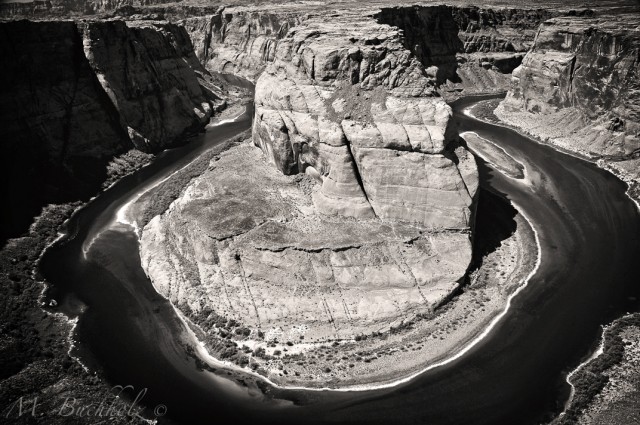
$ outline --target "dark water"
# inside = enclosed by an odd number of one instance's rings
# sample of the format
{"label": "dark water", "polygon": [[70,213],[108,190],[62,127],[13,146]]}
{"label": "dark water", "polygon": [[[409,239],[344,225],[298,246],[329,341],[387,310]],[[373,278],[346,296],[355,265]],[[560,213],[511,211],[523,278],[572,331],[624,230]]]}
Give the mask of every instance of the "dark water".
{"label": "dark water", "polygon": [[[482,186],[516,203],[523,209],[539,233],[542,249],[542,265],[526,289],[515,298],[508,314],[482,342],[456,361],[428,372],[406,384],[390,389],[354,393],[266,390],[267,397],[197,368],[182,344],[183,329],[167,302],[157,295],[140,267],[136,237],[125,227],[109,225],[117,209],[146,184],[184,165],[213,143],[249,128],[250,115],[233,124],[219,126],[183,151],[171,151],[149,167],[117,184],[74,217],[69,224],[70,239],[48,251],[41,265],[41,273],[56,286],[52,295],[62,300],[66,312],[85,304],[76,333],[81,359],[102,371],[111,383],[149,389],[144,399],[151,415],[156,404],[167,405],[167,414],[160,423],[208,424],[247,423],[486,424],[526,424],[538,422],[546,413],[561,408],[569,392],[563,376],[587,354],[599,335],[600,325],[627,311],[638,310],[638,301],[631,302],[629,296],[639,297],[640,220],[635,206],[625,195],[625,184],[590,164],[534,143],[510,130],[476,121],[457,113],[455,118],[461,130],[472,130],[494,141],[524,165],[530,185],[506,178],[481,162]],[[82,244],[106,228],[87,255],[83,258]],[[471,103],[473,99],[456,103],[455,111]]]}

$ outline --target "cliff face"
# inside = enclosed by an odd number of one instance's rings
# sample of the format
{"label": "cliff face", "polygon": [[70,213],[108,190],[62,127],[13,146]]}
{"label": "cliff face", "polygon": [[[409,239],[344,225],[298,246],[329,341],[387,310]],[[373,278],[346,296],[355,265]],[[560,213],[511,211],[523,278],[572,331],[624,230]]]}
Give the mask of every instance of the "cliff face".
{"label": "cliff face", "polygon": [[191,128],[195,129],[207,122],[212,112],[210,98],[199,82],[199,77],[206,73],[195,56],[191,42],[184,28],[172,24],[143,22],[131,24],[119,21],[79,23],[83,36],[84,52],[99,81],[120,113],[122,123],[136,147],[147,151],[161,149]]}
{"label": "cliff face", "polygon": [[187,18],[181,22],[187,30],[194,45],[197,57],[208,70],[213,71],[240,75],[250,80],[255,81],[265,68],[266,64],[274,59],[274,53],[280,39],[285,36],[290,28],[298,24],[303,18],[297,14],[288,12],[276,13],[264,11],[227,11],[222,8],[218,13],[201,17]]}
{"label": "cliff face", "polygon": [[70,22],[33,22],[21,21],[0,24],[0,50],[6,63],[0,70],[0,76],[5,83],[0,101],[0,138],[8,154],[3,155],[2,180],[11,184],[3,185],[5,199],[11,200],[13,207],[4,210],[2,224],[3,236],[20,234],[45,203],[65,201],[93,195],[106,175],[105,165],[114,156],[134,147],[153,152],[166,147],[187,130],[197,127],[208,119],[212,111],[210,103],[217,106],[220,102],[211,91],[201,89],[196,72],[205,72],[198,64],[185,31],[171,24],[137,24],[118,21],[76,23]]}
{"label": "cliff face", "polygon": [[443,301],[458,284],[467,267],[471,255],[469,235],[464,232],[446,232],[428,233],[419,227],[397,223],[384,223],[376,219],[356,221],[323,215],[314,208],[310,195],[318,190],[309,177],[285,176],[265,162],[260,149],[247,144],[228,150],[211,163],[207,172],[191,182],[179,199],[163,214],[154,218],[143,230],[141,244],[142,264],[159,292],[191,314],[210,309],[251,329],[288,329],[292,326],[306,326],[308,342],[321,342],[331,338],[352,338],[355,334],[387,329],[390,324],[398,323],[419,312],[427,312]]}
{"label": "cliff face", "polygon": [[637,164],[640,147],[640,35],[637,15],[622,15],[614,17],[582,18],[577,17],[552,19],[542,24],[537,35],[534,45],[519,68],[514,71],[510,91],[496,112],[500,118],[550,142],[591,157],[627,161],[610,163],[633,179],[638,177]]}
{"label": "cliff face", "polygon": [[[429,314],[458,287],[471,259],[471,242],[467,231],[431,231],[420,226],[371,218],[358,220],[321,214],[311,199],[320,189],[310,176],[287,176],[268,163],[261,150],[248,142],[222,153],[211,161],[206,172],[193,180],[163,214],[152,219],[143,229],[140,246],[141,264],[158,291],[198,324],[205,333],[210,352],[218,358],[233,360],[244,366],[248,361],[239,348],[247,346],[255,350],[251,367],[282,383],[296,382],[317,386],[341,386],[324,370],[333,363],[312,360],[326,344],[350,344],[352,350],[370,350],[374,352],[388,344],[386,338],[370,338],[367,344],[353,345],[353,339],[405,326],[421,314]],[[383,368],[370,368],[365,372],[345,367],[341,375],[351,383],[359,377],[375,382],[388,371]],[[307,373],[282,376],[281,365],[290,371],[301,361],[308,365]],[[288,356],[278,357],[280,351],[288,352]]]}
{"label": "cliff face", "polygon": [[[559,13],[542,9],[523,10],[503,8],[480,8],[468,6],[429,6],[399,7],[376,9],[371,7],[357,6],[363,15],[372,15],[380,23],[401,28],[404,47],[414,53],[432,77],[436,79],[443,93],[456,92],[465,89],[469,91],[492,91],[506,89],[509,79],[507,74],[519,65],[525,53],[531,45],[538,25],[544,20]],[[268,63],[273,61],[277,45],[290,29],[305,22],[309,17],[325,15],[330,11],[320,12],[317,6],[301,7],[292,6],[273,10],[237,8],[222,8],[215,13],[202,17],[187,18],[182,21],[193,41],[197,56],[209,70],[236,73],[253,80],[258,77]]]}
{"label": "cliff face", "polygon": [[[166,3],[164,0],[37,0],[33,1],[5,3],[0,4],[0,17],[5,18],[10,18],[23,17],[27,18],[40,17],[50,17],[54,15],[62,16],[75,15],[90,15],[113,11],[120,8]],[[182,0],[173,0],[173,3],[178,3]]]}
{"label": "cliff face", "polygon": [[413,222],[424,226],[464,228],[468,226],[474,190],[469,190],[465,182],[466,171],[475,174],[475,165],[457,164],[459,160],[453,152],[446,149],[445,135],[451,111],[448,105],[434,93],[435,82],[426,76],[422,64],[403,46],[399,31],[366,18],[346,14],[333,17],[330,24],[323,19],[308,18],[304,25],[293,30],[278,43],[274,60],[257,81],[255,101],[254,142],[284,174],[308,172],[322,182],[322,188],[314,197],[315,206],[325,214]]}
{"label": "cliff face", "polygon": [[375,17],[380,22],[403,29],[404,44],[407,49],[413,52],[422,63],[430,76],[435,78],[441,92],[446,95],[462,91],[467,93],[493,91],[506,89],[509,79],[508,75],[519,65],[525,53],[531,45],[538,25],[544,20],[559,13],[541,9],[480,8],[476,7],[442,6],[415,6],[405,7],[383,8]]}
{"label": "cliff face", "polygon": [[[191,182],[178,200],[143,228],[140,249],[142,264],[157,290],[201,326],[215,355],[224,356],[245,344],[266,349],[266,341],[305,338],[298,351],[314,350],[333,340],[351,341],[356,335],[372,335],[405,325],[418,315],[428,313],[447,299],[463,279],[471,258],[470,228],[478,183],[477,169],[473,156],[450,137],[451,109],[436,91],[437,80],[426,73],[423,63],[406,47],[400,31],[358,10],[308,16],[286,32],[270,33],[270,39],[253,38],[253,28],[282,28],[284,21],[252,15],[252,22],[230,18],[230,23],[244,22],[245,32],[226,33],[225,44],[212,43],[206,34],[193,43],[210,68],[241,70],[249,66],[265,67],[256,82],[252,143],[233,148],[212,161],[207,172]],[[184,21],[193,35],[198,22],[209,28],[209,20],[192,19]],[[328,377],[295,378],[321,386]],[[223,323],[239,323],[240,328],[231,335]],[[273,368],[273,363],[255,358],[256,367]],[[370,341],[366,349],[377,350],[383,340]],[[209,56],[208,45],[226,53]],[[368,380],[380,375],[380,371],[368,371]],[[353,379],[355,370],[344,372]]]}

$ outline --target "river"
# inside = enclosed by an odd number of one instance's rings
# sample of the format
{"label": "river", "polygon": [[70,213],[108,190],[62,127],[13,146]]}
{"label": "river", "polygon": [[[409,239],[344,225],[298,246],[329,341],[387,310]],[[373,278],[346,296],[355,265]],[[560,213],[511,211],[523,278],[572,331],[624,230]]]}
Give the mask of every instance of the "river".
{"label": "river", "polygon": [[[39,272],[53,285],[47,296],[56,297],[64,313],[79,318],[74,334],[74,354],[91,369],[100,370],[110,383],[148,389],[143,401],[151,418],[157,405],[166,406],[166,414],[159,418],[159,423],[210,424],[316,423],[417,424],[533,424],[562,407],[570,391],[565,376],[589,353],[600,333],[600,326],[628,311],[639,310],[640,217],[634,204],[625,194],[626,184],[594,165],[535,142],[507,128],[481,122],[460,112],[480,99],[470,98],[454,103],[454,120],[460,131],[472,131],[494,142],[524,166],[525,179],[510,179],[480,160],[481,186],[512,202],[524,211],[538,233],[542,254],[539,268],[525,289],[515,297],[508,312],[482,341],[456,360],[424,373],[405,384],[383,390],[352,392],[281,390],[265,386],[243,386],[218,374],[200,370],[184,347],[190,337],[169,303],[156,293],[141,267],[136,235],[130,227],[117,223],[116,212],[134,196],[176,171],[216,144],[250,127],[252,108],[237,120],[214,127],[184,147],[165,151],[150,165],[115,184],[72,217],[66,225],[65,236],[44,254]],[[94,241],[86,255],[83,248],[90,239]]]}

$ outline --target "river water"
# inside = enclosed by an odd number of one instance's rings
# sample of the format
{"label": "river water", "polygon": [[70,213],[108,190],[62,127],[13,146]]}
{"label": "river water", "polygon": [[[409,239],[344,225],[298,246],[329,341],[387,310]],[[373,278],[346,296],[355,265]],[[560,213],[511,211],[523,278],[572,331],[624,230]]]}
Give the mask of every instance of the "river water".
{"label": "river water", "polygon": [[[454,119],[461,131],[473,131],[495,143],[524,165],[525,180],[509,179],[480,160],[481,186],[521,207],[539,234],[542,256],[540,266],[527,287],[515,298],[507,314],[481,342],[457,360],[425,373],[407,383],[388,389],[362,392],[298,391],[240,385],[218,374],[200,370],[184,346],[189,337],[170,304],[157,294],[140,266],[137,239],[131,228],[115,222],[116,211],[137,193],[174,172],[214,145],[250,127],[251,109],[236,121],[212,128],[187,146],[162,153],[151,165],[117,183],[74,216],[67,224],[66,237],[45,253],[39,271],[53,285],[48,295],[60,301],[61,310],[79,318],[74,352],[89,368],[101,371],[110,383],[147,390],[143,400],[150,418],[163,409],[153,411],[160,405],[166,406],[159,423],[210,424],[314,423],[393,424],[533,424],[562,407],[570,391],[564,377],[593,347],[599,335],[601,325],[626,312],[639,310],[639,298],[640,218],[634,204],[625,196],[626,184],[592,164],[541,145],[509,129],[475,120],[460,112],[478,100],[471,98],[454,103]],[[83,249],[89,239],[94,241],[86,255]]]}

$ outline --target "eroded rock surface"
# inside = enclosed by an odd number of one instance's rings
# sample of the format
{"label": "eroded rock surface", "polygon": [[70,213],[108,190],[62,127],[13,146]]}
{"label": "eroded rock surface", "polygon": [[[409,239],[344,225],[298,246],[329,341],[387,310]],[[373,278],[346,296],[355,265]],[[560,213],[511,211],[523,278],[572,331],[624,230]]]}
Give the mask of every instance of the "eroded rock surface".
{"label": "eroded rock surface", "polygon": [[221,9],[216,13],[210,15],[186,18],[181,22],[188,32],[193,43],[197,57],[208,70],[239,75],[255,81],[264,69],[267,63],[273,60],[276,47],[280,38],[284,37],[290,28],[298,24],[304,17],[298,13],[284,11],[280,13],[270,12],[265,10],[257,11],[236,11]]}
{"label": "eroded rock surface", "polygon": [[[477,166],[470,152],[457,144],[450,125],[451,109],[436,91],[437,81],[426,73],[422,62],[405,46],[400,30],[358,13],[342,11],[327,21],[326,16],[310,16],[278,39],[269,58],[255,61],[266,66],[256,83],[253,144],[231,149],[211,163],[209,171],[193,181],[164,214],[153,219],[142,232],[141,251],[142,264],[157,289],[203,328],[214,354],[224,357],[244,344],[261,346],[281,335],[301,334],[305,342],[295,350],[314,349],[327,342],[353,342],[354,338],[400,328],[419,315],[429,314],[452,294],[463,279],[471,258],[470,229],[478,184]],[[229,334],[229,324],[238,324],[235,334]],[[224,343],[216,338],[230,335]],[[316,378],[313,386],[325,381]]]}
{"label": "eroded rock surface", "polygon": [[473,159],[460,150],[460,159],[447,146],[446,134],[452,109],[435,93],[435,82],[426,75],[423,66],[410,51],[405,49],[398,30],[370,19],[344,13],[333,17],[332,21],[310,18],[279,41],[274,60],[257,81],[255,97],[254,143],[262,148],[270,162],[285,174],[308,173],[321,181],[322,187],[314,196],[314,204],[323,214],[361,218],[377,217],[385,221],[409,222],[431,228],[464,228],[468,226],[475,189],[468,187],[456,164]]}
{"label": "eroded rock surface", "polygon": [[[164,214],[157,216],[144,228],[140,245],[142,264],[157,290],[169,299],[190,317],[204,317],[198,324],[212,337],[228,334],[224,323],[237,323],[241,331],[231,335],[238,345],[265,344],[265,339],[278,339],[277,335],[301,335],[308,349],[333,340],[352,340],[355,336],[387,331],[411,320],[418,314],[427,314],[445,300],[459,284],[471,260],[471,245],[468,231],[432,231],[422,226],[396,222],[387,223],[373,217],[358,220],[324,215],[315,208],[312,198],[321,188],[307,175],[286,176],[268,163],[261,150],[248,142],[223,153],[211,163],[208,171],[194,180]],[[223,323],[214,317],[224,317]],[[303,342],[296,336],[296,343]]]}
{"label": "eroded rock surface", "polygon": [[524,55],[532,44],[537,28],[542,21],[562,12],[545,9],[533,9],[495,8],[467,6],[423,6],[383,8],[376,16],[377,21],[403,29],[405,47],[412,51],[423,64],[428,74],[436,80],[440,92],[451,97],[461,92],[468,93],[499,91],[506,89],[509,81],[509,75],[521,62]]}
{"label": "eroded rock surface", "polygon": [[164,22],[151,22],[127,23],[121,21],[79,23],[82,32],[84,52],[100,83],[120,114],[123,126],[136,146],[144,150],[157,150],[174,141],[187,130],[200,127],[207,123],[212,113],[212,100],[218,100],[220,104],[222,99],[202,86],[199,81],[206,72],[195,56],[191,42],[184,28]]}
{"label": "eroded rock surface", "polygon": [[126,22],[114,20],[103,22],[39,22],[19,21],[0,24],[0,49],[5,60],[0,75],[5,83],[0,101],[0,138],[8,154],[4,155],[1,169],[3,181],[12,183],[3,185],[3,197],[12,200],[12,208],[3,212],[2,227],[21,232],[43,205],[93,195],[106,176],[106,164],[112,157],[135,147],[148,152],[156,152],[175,142],[188,130],[196,130],[207,122],[213,111],[223,105],[222,93],[207,79],[207,71],[199,64],[185,29],[165,22]]}
{"label": "eroded rock surface", "polygon": [[637,15],[621,15],[612,16],[554,18],[541,25],[533,47],[519,68],[514,71],[510,90],[505,100],[495,112],[500,118],[536,136],[567,149],[594,158],[602,158],[629,180],[638,180],[638,157],[640,153],[640,63],[639,59],[640,33]]}
{"label": "eroded rock surface", "polygon": [[[465,5],[447,6],[430,5],[390,7],[359,4],[351,4],[352,12],[371,17],[379,23],[397,27],[402,31],[402,42],[423,64],[429,76],[436,80],[440,92],[450,97],[460,96],[460,92],[468,93],[501,91],[506,90],[512,70],[518,66],[532,43],[538,26],[543,20],[570,12],[550,9],[526,9],[477,7]],[[329,6],[315,5],[280,4],[267,8],[263,6],[245,7],[222,7],[214,13],[203,16],[187,17],[182,21],[194,43],[198,57],[209,70],[237,73],[255,81],[268,63],[274,61],[276,47],[289,29],[304,24],[306,20],[326,16],[337,17],[345,12]],[[177,11],[150,8],[155,11],[182,19],[182,14]]]}

